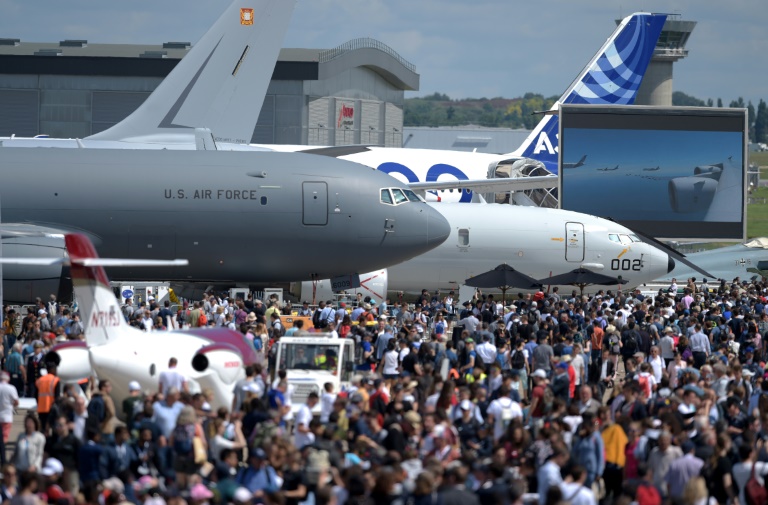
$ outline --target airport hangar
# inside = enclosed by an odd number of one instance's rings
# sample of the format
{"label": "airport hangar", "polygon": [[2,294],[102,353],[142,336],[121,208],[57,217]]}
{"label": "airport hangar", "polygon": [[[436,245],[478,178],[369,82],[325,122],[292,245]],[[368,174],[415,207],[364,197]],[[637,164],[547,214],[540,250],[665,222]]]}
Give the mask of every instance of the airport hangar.
{"label": "airport hangar", "polygon": [[[83,138],[102,131],[121,121],[137,108],[190,49],[191,44],[186,42],[170,42],[158,45],[91,44],[85,40],[67,40],[56,43],[36,43],[0,38],[0,136],[29,137],[42,134],[58,138]],[[338,145],[365,144],[401,147],[403,142],[403,119],[404,91],[418,91],[420,78],[415,66],[385,44],[369,37],[347,42],[333,49],[282,49],[271,80],[252,138],[252,143],[269,144]]]}

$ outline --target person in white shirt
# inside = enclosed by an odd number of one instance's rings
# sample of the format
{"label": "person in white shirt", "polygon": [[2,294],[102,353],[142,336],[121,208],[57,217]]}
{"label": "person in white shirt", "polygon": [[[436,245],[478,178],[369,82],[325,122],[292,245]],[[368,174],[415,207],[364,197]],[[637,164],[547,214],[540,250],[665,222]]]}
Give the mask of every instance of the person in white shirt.
{"label": "person in white shirt", "polygon": [[524,417],[520,405],[509,397],[510,391],[508,385],[502,385],[499,389],[499,397],[490,404],[487,411],[487,421],[494,424],[494,440],[498,441],[503,435],[512,419]]}
{"label": "person in white shirt", "polygon": [[559,486],[563,496],[563,500],[571,505],[596,505],[597,503],[594,494],[591,489],[587,488],[584,484],[587,477],[587,473],[583,466],[575,465],[570,472],[572,479],[570,482],[561,482]]}
{"label": "person in white shirt", "polygon": [[307,445],[314,443],[315,439],[314,433],[310,430],[310,424],[313,418],[312,410],[319,400],[319,398],[316,392],[311,392],[308,397],[305,404],[300,407],[296,415],[294,441],[295,446],[300,450]]}
{"label": "person in white shirt", "polygon": [[478,356],[484,364],[491,364],[495,362],[497,355],[497,349],[494,345],[490,343],[490,338],[487,334],[483,336],[483,341],[480,345],[476,346],[475,351]]}
{"label": "person in white shirt", "polygon": [[329,329],[328,337],[331,338],[339,338],[339,335],[337,329],[337,325],[336,321],[332,321],[334,320],[328,322],[328,331]]}
{"label": "person in white shirt", "polygon": [[178,363],[176,358],[172,357],[169,361],[169,370],[164,371],[159,374],[159,393],[163,394],[171,388],[176,388],[178,391],[189,392],[189,387],[187,379],[180,373],[176,369]]}
{"label": "person in white shirt", "polygon": [[464,327],[466,331],[467,331],[471,334],[475,332],[480,324],[480,322],[474,314],[470,314],[469,316],[459,321],[459,325]]}
{"label": "person in white shirt", "polygon": [[572,359],[570,363],[574,370],[575,374],[575,383],[576,387],[581,386],[584,382],[585,368],[585,364],[583,356],[583,349],[582,345],[577,343],[573,345]]}
{"label": "person in white shirt", "polygon": [[537,473],[539,504],[544,505],[547,503],[547,496],[549,488],[553,486],[559,486],[563,482],[561,474],[561,467],[565,465],[570,456],[568,451],[558,447],[553,449],[553,453],[544,465],[540,467]]}
{"label": "person in white shirt", "polygon": [[652,373],[656,383],[660,383],[662,378],[662,373],[664,369],[664,361],[660,355],[660,348],[654,345],[651,349],[651,353],[648,358],[648,362],[651,366],[652,370]]}
{"label": "person in white shirt", "polygon": [[10,374],[4,371],[0,373],[0,427],[2,427],[3,442],[7,444],[10,433],[13,420],[14,409],[19,403],[18,393],[15,387],[10,384]]}
{"label": "person in white shirt", "polygon": [[320,401],[321,408],[320,417],[320,422],[324,424],[329,423],[329,418],[332,412],[337,395],[333,391],[333,383],[328,382],[324,384],[324,391],[321,396]]}

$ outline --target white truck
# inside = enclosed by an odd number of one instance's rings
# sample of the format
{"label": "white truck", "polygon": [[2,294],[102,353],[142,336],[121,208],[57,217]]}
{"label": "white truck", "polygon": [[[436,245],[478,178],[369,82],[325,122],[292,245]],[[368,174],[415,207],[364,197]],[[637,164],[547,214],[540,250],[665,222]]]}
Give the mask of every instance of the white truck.
{"label": "white truck", "polygon": [[[353,339],[332,338],[316,333],[302,333],[295,336],[283,336],[277,343],[278,348],[275,360],[275,377],[278,370],[286,370],[286,378],[292,393],[291,397],[292,409],[295,413],[312,391],[321,396],[325,383],[332,383],[334,393],[338,393],[347,389],[355,369],[355,343]],[[315,413],[320,413],[320,403],[313,409]]]}

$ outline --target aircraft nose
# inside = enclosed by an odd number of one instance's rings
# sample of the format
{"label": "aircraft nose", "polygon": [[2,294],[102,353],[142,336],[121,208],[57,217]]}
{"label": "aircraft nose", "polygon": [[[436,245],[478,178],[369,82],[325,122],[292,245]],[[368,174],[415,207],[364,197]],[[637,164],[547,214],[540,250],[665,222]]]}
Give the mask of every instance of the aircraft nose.
{"label": "aircraft nose", "polygon": [[674,259],[670,256],[668,256],[668,262],[667,269],[667,273],[669,273],[673,271],[676,265],[676,263]]}
{"label": "aircraft nose", "polygon": [[428,222],[427,243],[430,249],[436,247],[444,242],[450,234],[451,228],[450,224],[442,214],[434,208],[428,205],[428,214],[427,212]]}

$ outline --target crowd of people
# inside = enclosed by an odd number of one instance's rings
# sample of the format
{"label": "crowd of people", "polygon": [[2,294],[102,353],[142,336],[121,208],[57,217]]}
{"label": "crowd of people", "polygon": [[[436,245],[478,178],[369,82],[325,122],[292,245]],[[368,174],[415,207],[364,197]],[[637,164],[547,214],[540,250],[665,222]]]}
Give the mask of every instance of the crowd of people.
{"label": "crowd of people", "polygon": [[[246,378],[236,383],[233,405],[213,411],[204,392],[194,392],[173,359],[159,375],[156,391],[144,391],[135,383],[128,398],[112,398],[109,380],[64,387],[53,380],[44,353],[58,341],[82,338],[82,323],[54,300],[39,303],[24,318],[6,309],[3,326],[4,371],[0,376],[0,424],[3,428],[2,469],[0,497],[14,504],[134,503],[151,505],[224,503],[282,505],[453,505],[573,504],[768,504],[764,475],[768,474],[768,374],[766,370],[768,319],[768,284],[753,282],[698,283],[692,278],[684,286],[672,285],[653,294],[607,290],[588,296],[551,291],[517,295],[506,301],[479,293],[467,302],[424,290],[414,304],[363,299],[294,308],[300,322],[288,329],[282,324],[283,307],[255,299],[233,300],[211,294],[176,311],[167,304],[125,304],[124,315],[129,322],[148,331],[174,326],[227,326],[242,333],[264,359],[246,367]],[[355,340],[355,376],[341,391],[330,382],[300,405],[292,404],[293,386],[270,358],[276,341],[307,330]],[[44,409],[26,415],[23,432],[14,440],[9,439],[14,410],[20,396],[36,397]],[[48,404],[46,390],[57,387]]]}

